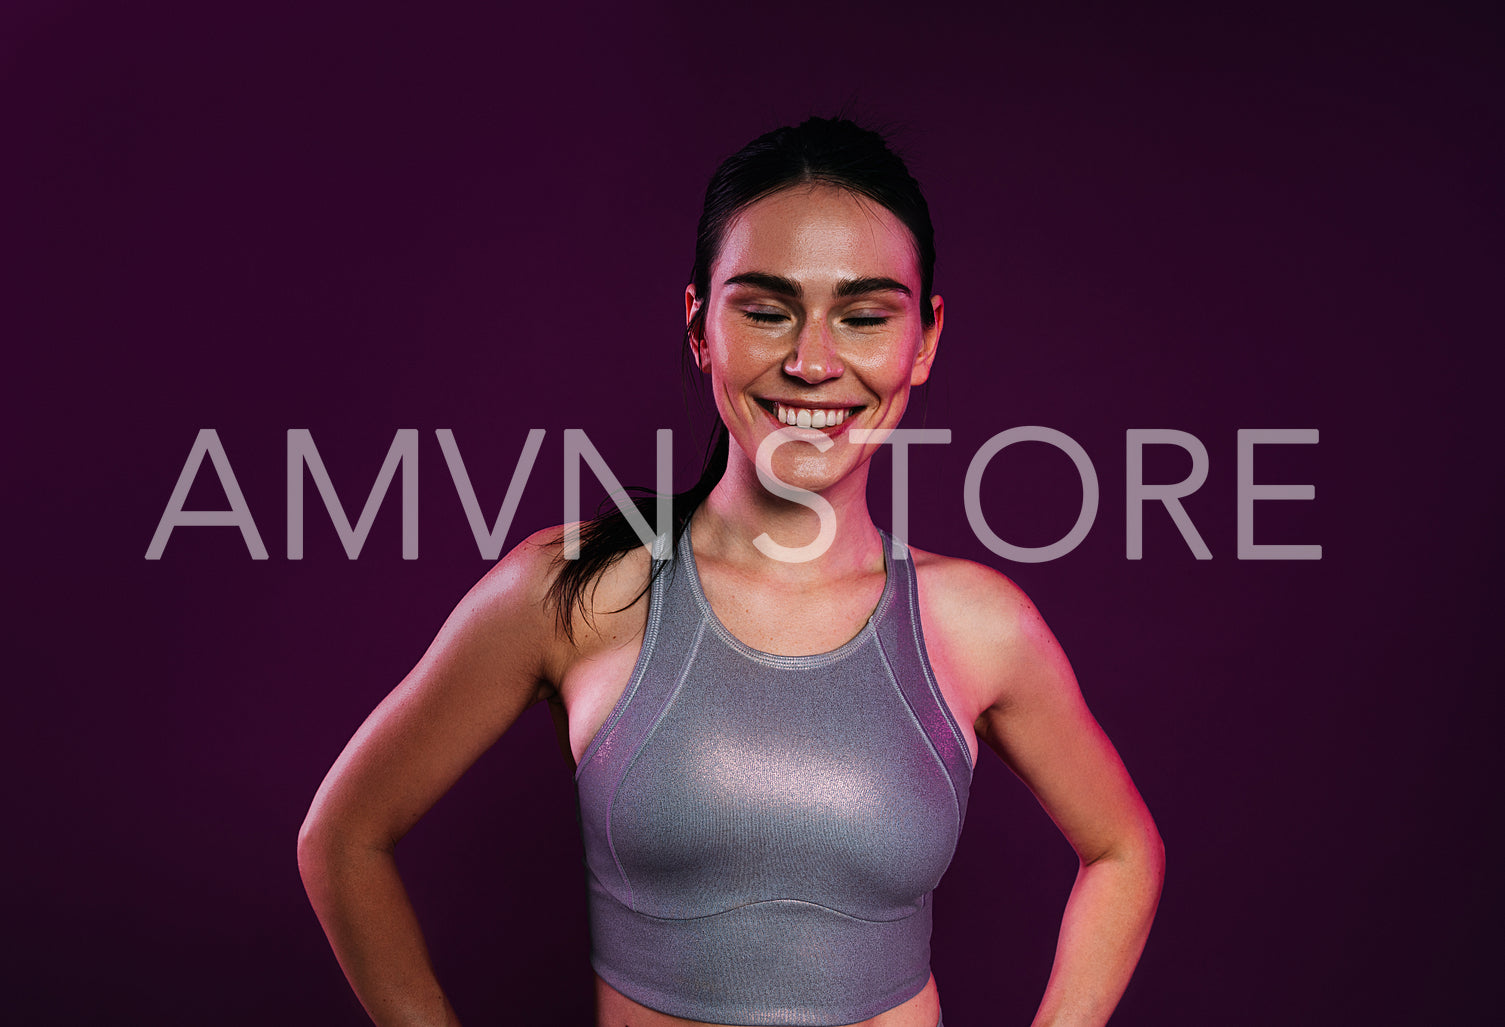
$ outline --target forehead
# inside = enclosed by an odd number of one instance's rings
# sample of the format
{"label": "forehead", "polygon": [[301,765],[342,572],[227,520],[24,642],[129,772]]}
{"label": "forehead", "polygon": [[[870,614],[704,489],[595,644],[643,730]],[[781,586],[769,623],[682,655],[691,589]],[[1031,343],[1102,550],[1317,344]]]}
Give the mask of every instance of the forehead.
{"label": "forehead", "polygon": [[900,220],[878,202],[826,183],[792,186],[758,200],[739,213],[727,230],[713,272],[713,281],[719,282],[735,274],[756,270],[807,280],[873,277],[889,277],[908,283],[918,294],[919,278],[917,253],[910,232]]}

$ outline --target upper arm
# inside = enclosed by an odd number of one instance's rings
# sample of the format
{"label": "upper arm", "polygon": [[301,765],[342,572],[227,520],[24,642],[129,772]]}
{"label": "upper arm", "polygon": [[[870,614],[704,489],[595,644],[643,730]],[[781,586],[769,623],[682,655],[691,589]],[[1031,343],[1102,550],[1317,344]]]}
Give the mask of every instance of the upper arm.
{"label": "upper arm", "polygon": [[1085,863],[1129,849],[1160,844],[1151,818],[1118,754],[1088,708],[1064,652],[1034,605],[1010,580],[990,568],[952,560],[953,567],[937,576],[940,594],[932,604],[946,651],[947,670],[960,677],[959,689],[968,699],[978,737],[994,750],[1033,793]]}
{"label": "upper arm", "polygon": [[386,847],[396,842],[526,709],[545,694],[559,646],[554,618],[542,600],[552,575],[555,549],[541,543],[551,533],[541,533],[519,545],[484,576],[456,606],[419,662],[365,720],[334,764],[315,797],[303,829],[304,841],[345,842]]}

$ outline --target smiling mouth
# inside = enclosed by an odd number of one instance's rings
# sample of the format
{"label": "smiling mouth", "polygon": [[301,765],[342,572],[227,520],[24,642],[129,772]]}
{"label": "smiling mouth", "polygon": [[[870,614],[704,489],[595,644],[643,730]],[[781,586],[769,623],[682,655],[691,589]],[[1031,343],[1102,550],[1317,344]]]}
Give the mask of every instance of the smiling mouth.
{"label": "smiling mouth", "polygon": [[790,426],[821,429],[839,426],[854,412],[861,407],[841,407],[793,406],[773,401],[759,401],[780,423]]}

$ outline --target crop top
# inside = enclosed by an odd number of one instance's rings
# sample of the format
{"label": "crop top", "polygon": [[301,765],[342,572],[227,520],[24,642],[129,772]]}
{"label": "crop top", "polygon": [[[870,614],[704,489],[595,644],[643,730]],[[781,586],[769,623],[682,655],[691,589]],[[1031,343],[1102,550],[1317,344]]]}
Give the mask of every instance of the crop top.
{"label": "crop top", "polygon": [[839,1025],[868,1019],[917,995],[928,983],[933,891],[950,861],[962,827],[972,770],[969,750],[937,687],[923,644],[913,561],[892,558],[892,542],[882,534],[887,573],[881,600],[860,633],[841,647],[820,655],[782,656],[757,651],[734,637],[713,614],[700,585],[687,527],[672,559],[654,576],[641,654],[621,698],[580,760],[576,776],[588,882],[593,966],[603,980],[641,1005],[684,1018],[735,1025]]}

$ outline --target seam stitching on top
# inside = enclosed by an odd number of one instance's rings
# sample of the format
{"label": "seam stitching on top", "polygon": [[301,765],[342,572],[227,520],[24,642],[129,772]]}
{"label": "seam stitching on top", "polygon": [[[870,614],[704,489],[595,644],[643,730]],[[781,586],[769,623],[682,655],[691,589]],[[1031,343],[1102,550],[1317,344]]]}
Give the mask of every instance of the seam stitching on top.
{"label": "seam stitching on top", "polygon": [[691,590],[698,609],[715,634],[740,655],[762,665],[782,669],[819,668],[848,658],[868,642],[876,639],[876,626],[892,603],[895,584],[888,537],[882,530],[878,529],[884,552],[885,568],[885,584],[875,609],[856,634],[840,646],[825,653],[793,656],[768,653],[748,645],[730,632],[715,614],[704,594],[690,539],[690,530],[688,524],[680,540],[681,559],[689,568]]}
{"label": "seam stitching on top", "polygon": [[918,572],[911,564],[913,575],[909,596],[911,615],[911,626],[923,675],[935,701],[959,747],[959,752],[966,755],[967,782],[969,787],[975,769],[972,765],[971,753],[956,721],[935,679],[924,640],[918,600]]}
{"label": "seam stitching on top", "polygon": [[900,682],[892,661],[880,635],[878,646],[882,666],[918,734],[923,740],[929,752],[941,770],[952,794],[956,817],[956,838],[959,842],[962,826],[962,814],[961,799],[954,776],[927,729],[924,720],[915,708]]}
{"label": "seam stitching on top", "polygon": [[921,896],[915,909],[906,915],[889,920],[882,920],[859,917],[820,903],[800,899],[782,898],[756,900],[730,907],[724,910],[692,917],[661,917],[636,910],[631,910],[637,915],[650,919],[667,923],[679,923],[710,919],[726,915],[755,906],[784,903],[803,905],[827,911],[841,917],[862,923],[881,924],[890,924],[903,922],[923,912],[925,907],[925,896]]}
{"label": "seam stitching on top", "polygon": [[652,739],[668,710],[681,690],[694,664],[705,631],[706,621],[702,617],[687,654],[678,680],[655,715],[648,730],[625,765],[612,788],[608,802],[605,819],[607,841],[612,857],[628,893],[628,908],[636,912],[635,899],[630,880],[616,851],[612,821],[616,797],[623,783],[643,751]]}

